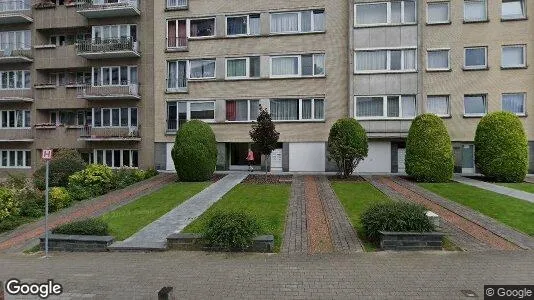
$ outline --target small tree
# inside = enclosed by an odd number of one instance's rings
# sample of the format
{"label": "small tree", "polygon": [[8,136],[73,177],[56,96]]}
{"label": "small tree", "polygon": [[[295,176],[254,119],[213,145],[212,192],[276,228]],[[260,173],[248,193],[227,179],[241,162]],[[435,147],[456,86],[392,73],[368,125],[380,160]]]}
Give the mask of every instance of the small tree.
{"label": "small tree", "polygon": [[339,171],[345,178],[351,175],[360,162],[368,156],[368,139],[364,129],[355,119],[349,118],[344,118],[335,122],[330,131],[328,140],[329,158],[335,162]]}
{"label": "small tree", "polygon": [[257,122],[252,125],[252,129],[249,133],[251,138],[253,141],[253,148],[258,152],[265,156],[266,165],[265,168],[267,173],[268,168],[267,163],[269,157],[273,150],[275,150],[277,146],[280,134],[276,130],[275,125],[272,120],[270,113],[268,112],[266,108],[262,108],[260,104],[260,111],[257,120]]}
{"label": "small tree", "polygon": [[[49,185],[52,187],[67,187],[69,176],[79,171],[81,171],[85,168],[86,164],[77,150],[73,149],[59,149],[54,155],[49,165]],[[35,186],[41,190],[45,190],[45,180],[46,166],[42,166],[33,173],[33,178]]]}

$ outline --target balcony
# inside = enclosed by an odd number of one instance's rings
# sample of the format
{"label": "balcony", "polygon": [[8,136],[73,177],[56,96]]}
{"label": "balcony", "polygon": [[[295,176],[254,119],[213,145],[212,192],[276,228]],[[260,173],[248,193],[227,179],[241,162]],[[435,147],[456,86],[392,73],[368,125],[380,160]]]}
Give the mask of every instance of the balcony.
{"label": "balcony", "polygon": [[33,132],[32,128],[0,128],[0,142],[33,142],[34,140]]}
{"label": "balcony", "polygon": [[188,9],[188,0],[166,0],[166,10],[170,11],[175,10],[183,10]]}
{"label": "balcony", "polygon": [[34,62],[36,69],[64,69],[85,68],[89,68],[90,66],[89,62],[85,59],[77,55],[76,45],[67,45],[63,46],[49,45],[41,45],[39,46],[34,46]]}
{"label": "balcony", "polygon": [[70,85],[66,86],[51,86],[47,88],[42,88],[42,86],[37,86],[34,90],[34,107],[39,110],[60,109],[78,109],[85,108],[89,107],[89,102],[77,98],[77,85]]}
{"label": "balcony", "polygon": [[0,90],[0,103],[15,103],[32,102],[34,101],[33,96],[32,90],[30,89],[9,89],[7,90]]}
{"label": "balcony", "polygon": [[141,57],[138,48],[138,42],[130,38],[117,38],[115,39],[97,39],[85,41],[78,44],[77,51],[78,55],[87,59],[98,59],[121,58]]}
{"label": "balcony", "polygon": [[15,47],[18,48],[23,48],[21,49],[15,49],[9,48],[9,44],[6,49],[0,49],[0,64],[23,63],[29,63],[33,62],[33,58],[32,51],[30,46],[26,47]]}
{"label": "balcony", "polygon": [[92,100],[140,100],[139,89],[139,84],[130,84],[126,83],[122,85],[110,86],[84,86],[78,88],[77,98],[81,99]]}
{"label": "balcony", "polygon": [[187,51],[188,49],[188,41],[187,37],[168,37],[167,40],[167,51],[171,52],[178,51]]}
{"label": "balcony", "polygon": [[31,17],[31,8],[29,0],[0,0],[0,25],[15,24],[30,23],[34,21]]}
{"label": "balcony", "polygon": [[109,18],[118,17],[139,16],[140,12],[138,8],[138,0],[83,0],[78,2],[76,8],[77,12],[82,15],[89,19]]}
{"label": "balcony", "polygon": [[80,131],[80,137],[77,139],[80,141],[103,142],[114,141],[141,141],[140,133],[138,126],[133,126],[129,127],[98,127],[100,128],[88,127],[82,128]]}

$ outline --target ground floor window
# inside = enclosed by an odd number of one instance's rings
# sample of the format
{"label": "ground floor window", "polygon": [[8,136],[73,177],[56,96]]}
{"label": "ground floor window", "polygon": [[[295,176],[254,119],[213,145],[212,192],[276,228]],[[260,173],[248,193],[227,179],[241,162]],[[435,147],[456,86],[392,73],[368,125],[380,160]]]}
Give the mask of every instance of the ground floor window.
{"label": "ground floor window", "polygon": [[100,150],[94,150],[94,154],[93,158],[95,163],[105,165],[109,167],[116,168],[126,167],[137,168],[139,165],[138,150],[120,149],[106,149]]}
{"label": "ground floor window", "polygon": [[415,117],[417,113],[416,103],[416,99],[415,95],[391,95],[387,96],[360,96],[356,97],[356,118],[408,118],[410,119]]}
{"label": "ground floor window", "polygon": [[2,150],[0,153],[0,168],[27,168],[31,167],[31,151],[27,150]]}
{"label": "ground floor window", "polygon": [[507,94],[502,94],[502,109],[503,111],[507,111],[518,115],[525,115],[526,111],[525,106],[525,97],[526,99],[525,93],[505,93]]}
{"label": "ground floor window", "polygon": [[171,102],[167,102],[167,131],[176,131],[183,124],[189,120],[201,120],[207,122],[215,122],[215,101],[173,101]]}
{"label": "ground floor window", "polygon": [[270,102],[270,112],[273,120],[284,121],[301,121],[320,120],[324,120],[324,99],[272,99]]}
{"label": "ground floor window", "polygon": [[465,95],[464,98],[464,115],[469,116],[482,116],[486,114],[487,112],[487,98],[485,94],[482,94],[478,95]]}

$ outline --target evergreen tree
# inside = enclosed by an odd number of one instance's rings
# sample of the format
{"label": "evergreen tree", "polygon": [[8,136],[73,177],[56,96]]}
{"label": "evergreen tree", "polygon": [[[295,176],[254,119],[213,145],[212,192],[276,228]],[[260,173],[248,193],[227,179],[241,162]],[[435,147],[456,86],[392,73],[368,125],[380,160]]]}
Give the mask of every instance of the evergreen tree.
{"label": "evergreen tree", "polygon": [[260,104],[260,111],[257,120],[257,122],[252,125],[252,129],[249,133],[251,138],[253,142],[252,148],[266,157],[266,173],[268,169],[267,162],[270,155],[277,147],[278,142],[280,133],[276,131],[274,122],[273,122],[270,114],[266,108],[262,108]]}

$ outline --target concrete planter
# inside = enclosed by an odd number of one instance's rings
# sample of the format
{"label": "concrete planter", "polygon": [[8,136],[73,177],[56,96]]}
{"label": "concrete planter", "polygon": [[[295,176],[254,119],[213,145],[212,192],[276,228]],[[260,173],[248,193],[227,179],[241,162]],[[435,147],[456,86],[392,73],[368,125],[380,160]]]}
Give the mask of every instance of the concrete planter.
{"label": "concrete planter", "polygon": [[[170,250],[182,250],[191,251],[212,250],[203,243],[202,236],[201,234],[179,233],[177,234],[173,234],[167,237],[167,248]],[[268,252],[272,252],[274,248],[274,236],[270,235],[265,235],[263,236],[259,236],[255,238],[252,246],[244,251],[249,252],[260,252],[264,253]]]}
{"label": "concrete planter", "polygon": [[442,250],[443,243],[442,239],[444,235],[443,233],[435,232],[422,233],[402,232],[381,232],[380,245],[382,250],[410,251],[425,250]]}
{"label": "concrete planter", "polygon": [[[49,234],[49,251],[76,252],[103,252],[108,251],[106,248],[114,242],[114,238],[110,236],[95,236],[73,235],[53,234]],[[40,247],[43,251],[45,247],[45,237],[41,235],[40,240]]]}

